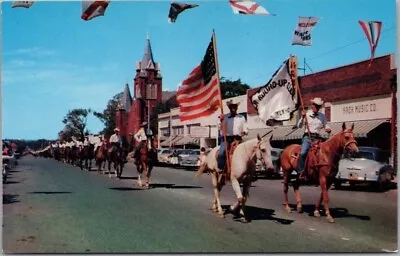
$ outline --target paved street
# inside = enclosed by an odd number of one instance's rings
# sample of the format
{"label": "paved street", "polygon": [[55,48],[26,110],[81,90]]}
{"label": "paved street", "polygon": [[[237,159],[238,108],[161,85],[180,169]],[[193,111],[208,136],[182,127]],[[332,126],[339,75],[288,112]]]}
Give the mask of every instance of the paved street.
{"label": "paved street", "polygon": [[[231,214],[222,219],[210,210],[212,197],[211,178],[206,174],[198,178],[194,178],[194,172],[181,169],[157,167],[152,171],[152,190],[141,190],[134,187],[137,175],[132,163],[127,164],[121,180],[98,174],[94,171],[88,172],[53,160],[27,156],[19,160],[19,165],[12,170],[8,184],[3,185],[3,249],[5,253],[101,253],[137,253],[162,252],[166,253],[201,252],[240,252],[244,253],[257,252],[385,252],[397,250],[397,190],[390,190],[382,193],[344,188],[340,190],[330,190],[331,211],[336,220],[335,224],[328,223],[324,217],[318,218],[310,216],[320,192],[318,187],[302,187],[301,190],[305,213],[295,213],[286,213],[283,208],[283,193],[281,180],[258,179],[253,185],[247,205],[248,215],[252,222],[244,224],[233,219]],[[227,206],[235,200],[233,191],[230,184],[222,190],[222,203]],[[289,196],[294,204],[292,188]]]}

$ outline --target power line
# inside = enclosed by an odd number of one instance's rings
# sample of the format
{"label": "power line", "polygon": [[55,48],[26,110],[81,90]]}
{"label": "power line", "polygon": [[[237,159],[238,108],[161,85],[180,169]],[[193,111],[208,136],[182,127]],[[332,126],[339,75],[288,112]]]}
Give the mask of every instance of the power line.
{"label": "power line", "polygon": [[[336,48],[327,52],[323,53],[319,55],[308,59],[308,60],[312,60],[326,55],[336,51],[340,50],[349,46],[354,45],[363,41],[368,40],[364,37],[361,39],[353,42]],[[394,29],[396,28],[394,27],[392,27],[388,29],[381,32],[381,35],[385,33]]]}

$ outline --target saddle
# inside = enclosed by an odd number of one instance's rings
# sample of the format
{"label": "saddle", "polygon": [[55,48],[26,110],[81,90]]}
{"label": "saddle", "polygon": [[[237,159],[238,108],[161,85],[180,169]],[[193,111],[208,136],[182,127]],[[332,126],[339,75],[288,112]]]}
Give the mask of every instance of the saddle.
{"label": "saddle", "polygon": [[[308,152],[305,161],[304,168],[306,171],[306,173],[309,177],[312,173],[313,169],[314,169],[318,166],[320,162],[320,157],[321,142],[322,141],[318,140],[311,143],[311,146]],[[292,150],[291,154],[291,158],[290,162],[294,169],[297,169],[298,165],[298,162],[300,158],[301,145],[296,145]]]}
{"label": "saddle", "polygon": [[[236,148],[236,147],[242,142],[238,140],[234,140],[229,147],[227,152],[228,156],[228,160],[230,164],[229,167],[230,165],[231,167],[231,162],[232,156]],[[224,171],[228,180],[229,180],[230,176],[230,172],[231,172],[230,168],[226,168],[228,167],[228,165],[227,165]],[[218,149],[216,152],[215,158],[216,156],[216,160],[218,159],[219,151]]]}

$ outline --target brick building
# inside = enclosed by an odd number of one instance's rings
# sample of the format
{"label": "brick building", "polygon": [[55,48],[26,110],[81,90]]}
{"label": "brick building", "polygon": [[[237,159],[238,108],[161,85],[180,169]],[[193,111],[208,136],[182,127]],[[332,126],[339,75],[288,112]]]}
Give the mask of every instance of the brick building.
{"label": "brick building", "polygon": [[154,61],[149,35],[147,37],[144,52],[142,59],[136,63],[136,72],[133,85],[133,100],[131,96],[128,85],[126,85],[117,110],[116,117],[116,125],[120,130],[121,136],[126,140],[129,133],[136,133],[139,129],[142,122],[146,121],[150,118],[156,118],[156,107],[162,98],[162,78],[160,68],[160,64]]}
{"label": "brick building", "polygon": [[[397,106],[396,91],[397,85],[395,81],[397,69],[395,66],[394,54],[391,54],[375,58],[370,66],[368,60],[330,69],[299,77],[299,82],[303,100],[305,105],[309,105],[310,100],[315,97],[321,97],[325,102],[322,110],[326,115],[334,133],[339,131],[343,122],[349,125],[354,122],[355,126],[354,130],[359,145],[368,146],[376,146],[388,152],[392,157],[394,166],[397,167]],[[299,114],[298,112],[295,119],[288,122],[274,131],[275,145],[282,148],[289,144],[298,143],[303,134],[303,129],[291,129]],[[248,101],[248,116],[257,115],[256,111],[253,107],[250,101]],[[255,88],[248,91],[249,98],[260,88]],[[268,128],[268,127],[258,129],[261,131]],[[257,133],[256,129],[253,133],[253,135]]]}

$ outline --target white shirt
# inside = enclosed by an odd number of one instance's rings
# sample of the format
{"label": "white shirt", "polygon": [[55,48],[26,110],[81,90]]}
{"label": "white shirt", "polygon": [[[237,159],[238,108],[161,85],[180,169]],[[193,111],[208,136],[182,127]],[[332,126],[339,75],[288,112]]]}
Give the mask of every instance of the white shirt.
{"label": "white shirt", "polygon": [[109,142],[112,143],[120,143],[122,146],[122,141],[120,137],[121,136],[119,136],[115,134],[113,134],[110,138]]}
{"label": "white shirt", "polygon": [[[309,127],[311,133],[316,133],[322,135],[322,133],[321,133],[325,128],[329,128],[328,124],[327,126],[327,121],[326,117],[323,113],[319,112],[318,112],[315,117],[313,111],[307,111],[306,116]],[[304,124],[304,122],[305,123],[303,118],[301,118],[298,123],[298,127],[301,128],[304,126],[304,132],[307,133],[307,130]]]}
{"label": "white shirt", "polygon": [[247,134],[248,133],[248,129],[245,117],[239,114],[237,114],[233,117],[229,117],[232,115],[228,114],[224,116],[224,120],[226,125],[226,135],[229,136],[237,136],[235,135],[241,136],[242,131],[243,132]]}
{"label": "white shirt", "polygon": [[142,141],[146,141],[147,139],[146,133],[145,132],[143,128],[140,128],[138,132],[134,135],[135,140],[138,142]]}
{"label": "white shirt", "polygon": [[89,143],[88,139],[85,139],[83,143],[84,146],[88,146],[89,144]]}

